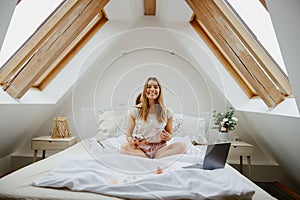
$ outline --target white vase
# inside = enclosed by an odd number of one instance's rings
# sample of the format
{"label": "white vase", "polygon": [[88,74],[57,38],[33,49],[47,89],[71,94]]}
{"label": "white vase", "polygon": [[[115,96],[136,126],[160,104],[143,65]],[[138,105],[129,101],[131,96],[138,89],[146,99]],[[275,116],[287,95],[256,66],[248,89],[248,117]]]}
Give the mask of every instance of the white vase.
{"label": "white vase", "polygon": [[222,132],[220,131],[219,133],[218,142],[227,142],[228,141],[228,137],[229,133],[227,132]]}

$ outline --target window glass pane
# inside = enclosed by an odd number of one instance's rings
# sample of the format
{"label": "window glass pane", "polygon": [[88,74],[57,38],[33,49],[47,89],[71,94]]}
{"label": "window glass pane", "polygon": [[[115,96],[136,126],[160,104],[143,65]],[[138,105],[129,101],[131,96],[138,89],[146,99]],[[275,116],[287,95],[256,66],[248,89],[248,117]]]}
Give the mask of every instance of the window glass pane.
{"label": "window glass pane", "polygon": [[276,36],[271,19],[269,13],[261,3],[259,0],[227,0],[240,17],[252,32],[258,40],[273,58],[285,73],[287,74],[283,59],[280,50]]}
{"label": "window glass pane", "polygon": [[64,0],[22,0],[16,7],[14,12],[6,35],[1,49],[0,56],[0,67],[2,67],[5,62],[18,50],[21,46],[38,28],[42,23],[60,4]]}

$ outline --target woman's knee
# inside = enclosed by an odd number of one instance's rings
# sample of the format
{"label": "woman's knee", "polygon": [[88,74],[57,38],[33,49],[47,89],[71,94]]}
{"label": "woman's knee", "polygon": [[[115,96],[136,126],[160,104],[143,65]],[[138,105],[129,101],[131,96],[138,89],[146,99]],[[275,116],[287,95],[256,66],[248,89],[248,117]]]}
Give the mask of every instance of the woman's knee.
{"label": "woman's knee", "polygon": [[173,145],[175,145],[178,152],[179,153],[185,153],[186,151],[186,145],[185,144],[181,142],[178,142]]}
{"label": "woman's knee", "polygon": [[129,146],[128,144],[122,144],[120,148],[120,153],[125,153],[129,151],[130,151]]}
{"label": "woman's knee", "polygon": [[185,144],[181,142],[178,142],[174,143],[168,146],[168,150],[169,149],[177,153],[185,153],[186,149]]}

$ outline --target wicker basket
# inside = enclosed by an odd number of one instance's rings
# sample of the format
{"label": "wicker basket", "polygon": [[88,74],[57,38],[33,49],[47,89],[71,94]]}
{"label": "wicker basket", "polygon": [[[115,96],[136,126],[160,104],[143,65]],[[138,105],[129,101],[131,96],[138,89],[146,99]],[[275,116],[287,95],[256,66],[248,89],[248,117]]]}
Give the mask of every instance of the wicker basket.
{"label": "wicker basket", "polygon": [[55,117],[54,120],[54,125],[53,130],[51,136],[51,138],[66,138],[71,137],[71,135],[68,123],[66,117]]}

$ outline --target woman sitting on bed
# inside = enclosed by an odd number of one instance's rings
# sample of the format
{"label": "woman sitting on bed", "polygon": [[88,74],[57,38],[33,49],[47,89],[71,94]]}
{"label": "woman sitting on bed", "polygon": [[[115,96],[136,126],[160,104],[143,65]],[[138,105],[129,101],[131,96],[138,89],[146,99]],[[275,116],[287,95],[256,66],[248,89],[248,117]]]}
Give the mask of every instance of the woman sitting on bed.
{"label": "woman sitting on bed", "polygon": [[[131,111],[129,116],[128,125],[126,136],[128,143],[121,145],[121,153],[131,155],[153,158],[159,158],[177,154],[185,153],[185,145],[179,142],[167,145],[167,141],[171,140],[172,136],[172,130],[173,112],[169,109],[164,106],[163,100],[162,89],[158,79],[154,77],[147,78],[147,80],[140,98],[141,103],[135,106]],[[135,127],[136,133],[132,134]]]}

